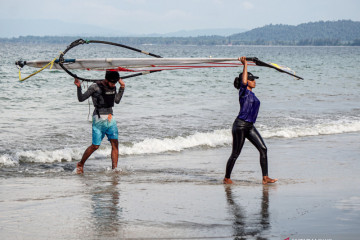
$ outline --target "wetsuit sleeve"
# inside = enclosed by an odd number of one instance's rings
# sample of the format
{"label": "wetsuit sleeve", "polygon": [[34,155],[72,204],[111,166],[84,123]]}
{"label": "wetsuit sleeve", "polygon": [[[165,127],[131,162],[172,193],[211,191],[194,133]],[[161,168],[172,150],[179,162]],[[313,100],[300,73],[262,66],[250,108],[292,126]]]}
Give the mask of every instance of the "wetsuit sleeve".
{"label": "wetsuit sleeve", "polygon": [[246,91],[248,85],[247,84],[245,85],[241,82],[240,88],[239,91],[239,97],[243,97],[245,95]]}
{"label": "wetsuit sleeve", "polygon": [[82,102],[89,98],[96,90],[92,84],[88,89],[83,95],[81,86],[77,88],[77,95],[79,102]]}
{"label": "wetsuit sleeve", "polygon": [[115,103],[118,104],[119,104],[124,92],[124,89],[126,88],[120,88],[119,91],[115,96]]}

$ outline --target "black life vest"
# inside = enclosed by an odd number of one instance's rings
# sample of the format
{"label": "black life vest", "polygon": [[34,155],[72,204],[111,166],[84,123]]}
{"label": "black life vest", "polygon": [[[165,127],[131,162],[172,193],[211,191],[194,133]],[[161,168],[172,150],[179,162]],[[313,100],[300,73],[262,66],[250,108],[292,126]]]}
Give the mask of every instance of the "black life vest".
{"label": "black life vest", "polygon": [[116,93],[116,87],[112,88],[109,87],[103,84],[101,83],[103,82],[98,82],[96,83],[101,90],[101,95],[97,96],[98,100],[95,106],[97,109],[102,108],[109,108],[114,106],[115,97]]}

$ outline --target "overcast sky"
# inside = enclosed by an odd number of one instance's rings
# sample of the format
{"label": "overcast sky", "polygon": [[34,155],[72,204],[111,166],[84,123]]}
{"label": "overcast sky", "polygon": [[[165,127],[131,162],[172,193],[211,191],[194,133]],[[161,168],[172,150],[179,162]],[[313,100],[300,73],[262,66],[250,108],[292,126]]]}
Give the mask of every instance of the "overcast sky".
{"label": "overcast sky", "polygon": [[0,0],[0,36],[18,36],[33,31],[35,35],[53,35],[56,29],[61,29],[61,22],[71,34],[71,29],[78,32],[79,25],[83,27],[85,33],[89,27],[108,29],[120,34],[137,34],[166,33],[184,30],[227,28],[251,29],[269,24],[285,24],[296,25],[307,22],[348,19],[360,22],[360,0],[354,0],[220,0],[49,0]]}

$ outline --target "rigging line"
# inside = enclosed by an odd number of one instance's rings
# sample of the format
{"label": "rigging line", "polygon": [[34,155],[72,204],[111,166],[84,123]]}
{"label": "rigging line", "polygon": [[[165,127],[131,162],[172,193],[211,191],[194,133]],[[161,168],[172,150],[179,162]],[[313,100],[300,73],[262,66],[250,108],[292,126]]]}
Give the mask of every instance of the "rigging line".
{"label": "rigging line", "polygon": [[[70,44],[63,53],[60,54],[58,63],[63,70],[71,76],[80,80],[90,82],[94,82],[104,80],[102,79],[88,79],[80,77],[68,70],[64,65],[65,61],[64,56],[68,51],[75,47],[83,44],[96,43],[111,45],[120,47],[128,49],[148,55],[158,58],[162,58],[161,56],[154,54],[138,49],[132,47],[117,43],[105,41],[77,39]],[[121,77],[123,79],[134,77],[146,74],[155,72],[159,72],[159,70],[154,70],[156,71],[146,71],[148,72],[134,74]]]}

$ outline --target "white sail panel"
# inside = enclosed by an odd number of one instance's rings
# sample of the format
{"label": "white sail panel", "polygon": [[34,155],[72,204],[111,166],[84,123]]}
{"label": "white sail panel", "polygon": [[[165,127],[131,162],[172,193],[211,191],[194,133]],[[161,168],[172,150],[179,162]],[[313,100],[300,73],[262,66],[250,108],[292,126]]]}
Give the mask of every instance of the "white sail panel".
{"label": "white sail panel", "polygon": [[[120,71],[135,71],[133,72],[141,71],[164,70],[196,68],[219,67],[236,67],[242,65],[237,58],[96,58],[92,59],[65,59],[64,66],[68,69],[81,69],[85,70],[106,69],[116,69]],[[41,68],[50,62],[42,60],[35,60],[33,61],[26,61],[26,65],[32,67]],[[56,61],[52,68],[55,69],[62,69]]]}

